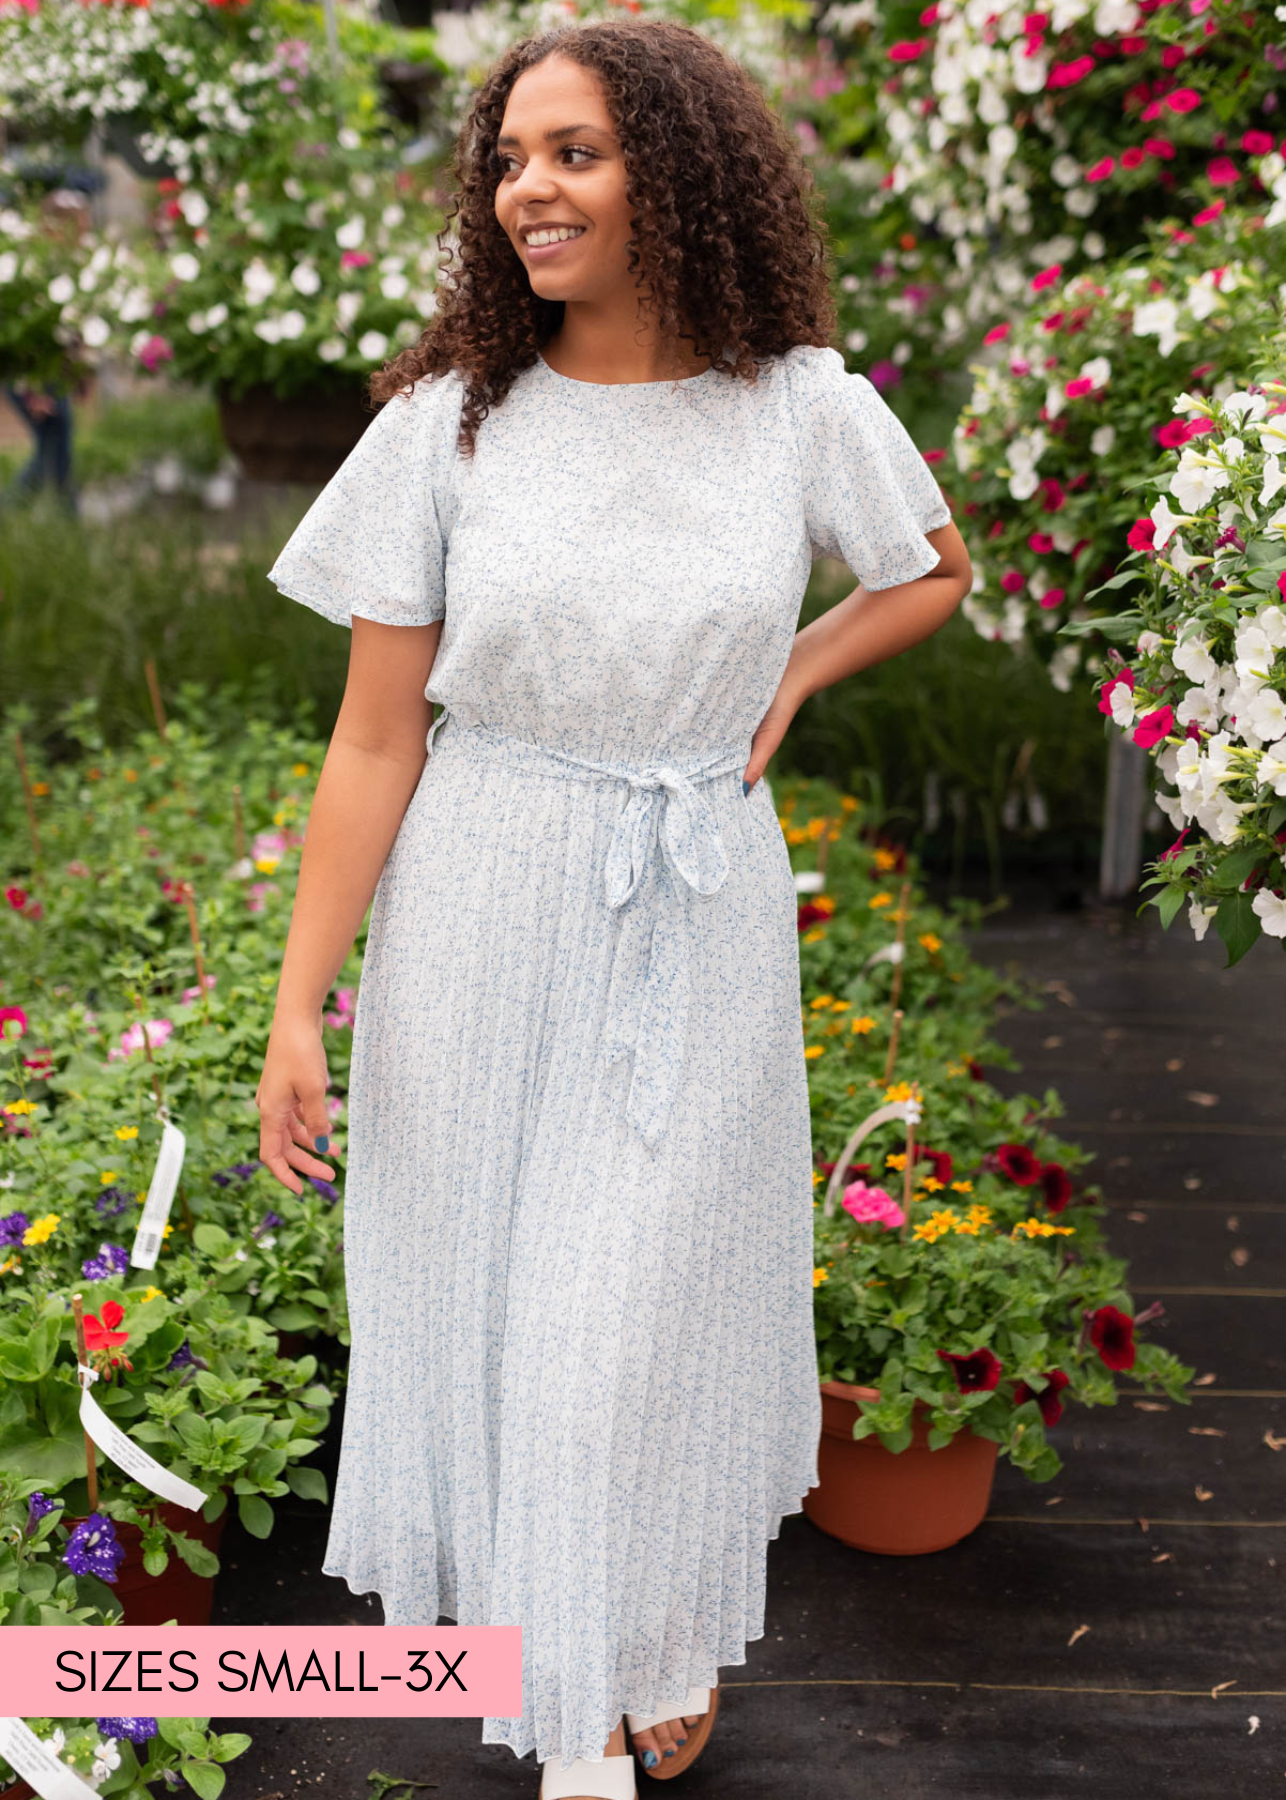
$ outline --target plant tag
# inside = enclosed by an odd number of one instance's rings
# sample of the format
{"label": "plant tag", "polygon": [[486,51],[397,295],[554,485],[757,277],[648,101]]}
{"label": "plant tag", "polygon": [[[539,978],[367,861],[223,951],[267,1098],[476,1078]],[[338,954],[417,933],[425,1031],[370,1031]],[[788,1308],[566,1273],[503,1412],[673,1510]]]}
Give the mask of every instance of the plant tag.
{"label": "plant tag", "polygon": [[36,1792],[44,1800],[97,1800],[97,1791],[60,1760],[49,1743],[38,1737],[21,1718],[0,1718],[0,1754]]}
{"label": "plant tag", "polygon": [[[168,1471],[111,1420],[95,1400],[88,1385],[83,1385],[79,1410],[81,1423],[94,1442],[119,1468],[163,1498],[189,1510],[198,1510],[210,1496],[194,1485]],[[83,1376],[87,1372],[96,1380],[97,1372],[78,1364]]]}
{"label": "plant tag", "polygon": [[879,962],[887,961],[896,965],[902,962],[905,956],[905,944],[896,940],[873,953],[867,960],[865,966],[869,969]]}
{"label": "plant tag", "polygon": [[131,1251],[130,1262],[132,1266],[150,1269],[155,1266],[185,1155],[185,1134],[166,1117],[163,1121],[163,1133],[156,1164]]}

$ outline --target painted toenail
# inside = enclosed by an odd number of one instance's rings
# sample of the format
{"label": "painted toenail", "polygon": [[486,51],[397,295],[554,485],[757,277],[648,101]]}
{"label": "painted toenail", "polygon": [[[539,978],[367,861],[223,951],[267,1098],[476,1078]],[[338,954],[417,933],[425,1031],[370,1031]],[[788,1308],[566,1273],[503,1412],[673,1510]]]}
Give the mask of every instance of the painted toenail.
{"label": "painted toenail", "polygon": [[657,1763],[658,1759],[656,1752],[649,1749],[643,1752],[642,1757],[643,1764],[647,1768],[651,1768]]}
{"label": "painted toenail", "polygon": [[687,1740],[685,1736],[677,1739],[677,1744],[681,1746],[685,1744]]}
{"label": "painted toenail", "polygon": [[664,1754],[666,1757],[670,1757],[676,1754],[674,1749],[665,1749]]}

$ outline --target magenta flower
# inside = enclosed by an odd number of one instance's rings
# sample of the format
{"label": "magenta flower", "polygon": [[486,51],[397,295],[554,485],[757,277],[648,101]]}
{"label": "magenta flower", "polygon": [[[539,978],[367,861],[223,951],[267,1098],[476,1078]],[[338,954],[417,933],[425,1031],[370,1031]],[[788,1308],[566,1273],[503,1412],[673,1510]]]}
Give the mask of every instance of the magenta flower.
{"label": "magenta flower", "polygon": [[857,1223],[876,1223],[887,1229],[896,1229],[904,1223],[905,1215],[900,1205],[883,1189],[859,1180],[846,1187],[843,1192],[841,1204]]}
{"label": "magenta flower", "polygon": [[120,1045],[111,1047],[108,1052],[107,1062],[122,1060],[144,1048],[144,1029],[146,1029],[146,1043],[154,1050],[164,1043],[173,1032],[173,1022],[167,1019],[157,1019],[144,1022],[135,1022],[121,1034]]}
{"label": "magenta flower", "polygon": [[1133,742],[1148,750],[1165,737],[1174,727],[1173,709],[1166,705],[1144,714],[1133,733]]}

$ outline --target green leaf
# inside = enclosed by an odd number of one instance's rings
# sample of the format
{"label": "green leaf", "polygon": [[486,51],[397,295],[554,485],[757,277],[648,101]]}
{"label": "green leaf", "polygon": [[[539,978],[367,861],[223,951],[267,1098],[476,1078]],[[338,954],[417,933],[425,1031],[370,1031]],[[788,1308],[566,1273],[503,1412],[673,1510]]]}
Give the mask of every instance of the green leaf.
{"label": "green leaf", "polygon": [[180,1765],[180,1772],[201,1800],[218,1800],[226,1783],[226,1777],[223,1770],[210,1761],[184,1758]]}
{"label": "green leaf", "polygon": [[1156,902],[1163,927],[1167,929],[1183,905],[1186,898],[1185,890],[1177,884],[1170,887],[1156,898]]}
{"label": "green leaf", "polygon": [[242,1494],[238,1502],[239,1515],[246,1530],[254,1537],[265,1539],[271,1534],[274,1518],[272,1506],[259,1494]]}
{"label": "green leaf", "polygon": [[318,1501],[325,1504],[328,1496],[327,1482],[323,1472],[316,1468],[307,1466],[295,1466],[287,1472],[286,1479],[292,1491],[304,1499]]}
{"label": "green leaf", "polygon": [[229,1253],[233,1247],[233,1240],[227,1231],[217,1225],[210,1223],[199,1223],[192,1233],[193,1244],[204,1254],[213,1257],[220,1257]]}
{"label": "green leaf", "polygon": [[1220,902],[1214,917],[1215,927],[1228,952],[1228,961],[1224,967],[1231,967],[1245,955],[1262,933],[1261,922],[1253,910],[1251,895],[1241,890],[1227,896]]}
{"label": "green leaf", "polygon": [[186,1565],[194,1574],[204,1577],[214,1577],[218,1573],[220,1565],[216,1554],[198,1541],[183,1533],[177,1533],[173,1540],[174,1549]]}

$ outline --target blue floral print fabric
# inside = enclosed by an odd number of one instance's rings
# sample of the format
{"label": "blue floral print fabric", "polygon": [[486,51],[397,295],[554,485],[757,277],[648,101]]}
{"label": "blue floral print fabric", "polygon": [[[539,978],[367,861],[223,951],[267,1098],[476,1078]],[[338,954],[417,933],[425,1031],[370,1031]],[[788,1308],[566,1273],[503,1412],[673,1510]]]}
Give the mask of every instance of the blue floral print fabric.
{"label": "blue floral print fabric", "polygon": [[830,349],[798,345],[745,384],[718,368],[681,380],[612,385],[576,381],[538,359],[483,422],[471,462],[455,446],[463,382],[455,370],[388,402],[298,526],[269,573],[279,590],[339,624],[443,625],[426,693],[439,707],[424,769],[376,887],[355,1014],[345,1192],[345,1252],[353,1351],[325,1571],[382,1600],[388,1624],[519,1624],[523,1630],[522,1713],[483,1721],[483,1740],[546,1759],[598,1758],[623,1711],[652,1712],[741,1662],[764,1629],[766,1547],[815,1481],[820,1416],[812,1317],[812,1170],[792,867],[766,782],[741,792],[752,736],[784,673],[813,556],[839,556],[867,588],[893,587],[934,569],[939,557],[924,535],[951,517],[925,462],[877,390]]}

